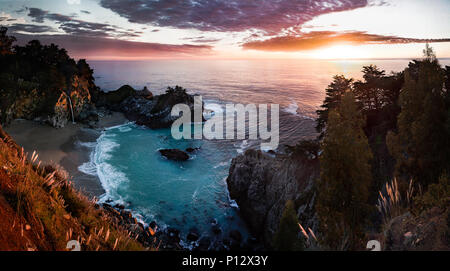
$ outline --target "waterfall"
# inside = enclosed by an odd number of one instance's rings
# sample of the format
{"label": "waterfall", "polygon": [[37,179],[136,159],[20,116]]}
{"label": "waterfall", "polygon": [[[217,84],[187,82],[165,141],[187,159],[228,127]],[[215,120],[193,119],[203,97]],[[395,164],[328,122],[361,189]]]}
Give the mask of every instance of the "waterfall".
{"label": "waterfall", "polygon": [[71,98],[68,94],[67,96],[67,93],[65,93],[68,98],[71,111],[72,121],[73,124],[75,124],[74,117],[73,108]]}

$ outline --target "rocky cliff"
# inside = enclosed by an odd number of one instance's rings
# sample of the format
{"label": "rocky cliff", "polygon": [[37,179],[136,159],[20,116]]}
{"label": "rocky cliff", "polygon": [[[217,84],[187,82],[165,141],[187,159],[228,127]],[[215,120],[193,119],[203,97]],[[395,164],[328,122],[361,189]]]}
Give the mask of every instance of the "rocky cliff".
{"label": "rocky cliff", "polygon": [[147,90],[137,91],[129,86],[124,86],[115,91],[100,94],[97,106],[103,106],[111,110],[122,112],[129,120],[134,121],[139,125],[143,125],[153,129],[164,128],[169,128],[178,117],[171,117],[171,111],[174,105],[183,104],[190,106],[191,112],[194,112],[194,96],[186,93],[186,89],[176,86],[174,89],[169,87],[165,94],[153,96],[153,94]]}
{"label": "rocky cliff", "polygon": [[55,45],[41,45],[39,41],[34,40],[23,46],[15,46],[12,52],[0,56],[0,124],[7,125],[11,120],[19,118],[42,121],[58,128],[64,127],[72,118],[76,121],[85,122],[98,120],[93,105],[93,97],[97,97],[98,89],[94,84],[93,71],[84,60],[76,61],[68,56],[67,51]]}
{"label": "rocky cliff", "polygon": [[272,238],[278,227],[280,219],[286,203],[289,200],[294,200],[298,213],[299,221],[305,229],[310,228],[315,231],[317,227],[317,219],[315,213],[315,198],[314,183],[319,175],[319,165],[317,159],[309,159],[305,157],[295,157],[286,155],[274,154],[267,154],[260,151],[252,150],[248,150],[244,154],[237,157],[232,161],[227,180],[230,197],[238,203],[242,216],[249,226],[254,235],[261,239],[269,248],[272,242]]}

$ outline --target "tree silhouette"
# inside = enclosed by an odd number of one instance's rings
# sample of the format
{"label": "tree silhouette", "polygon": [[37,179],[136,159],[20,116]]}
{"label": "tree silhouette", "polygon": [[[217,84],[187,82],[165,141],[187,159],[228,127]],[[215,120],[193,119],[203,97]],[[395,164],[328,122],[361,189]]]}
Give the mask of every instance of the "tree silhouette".
{"label": "tree silhouette", "polygon": [[345,93],[339,106],[330,112],[329,116],[328,125],[323,142],[323,152],[320,158],[321,164],[321,170],[317,208],[324,244],[333,249],[355,249],[359,248],[362,231],[362,227],[365,223],[368,210],[367,200],[372,179],[371,173],[370,162],[372,155],[367,139],[362,129],[365,123],[364,118],[358,109],[354,96],[351,92]]}

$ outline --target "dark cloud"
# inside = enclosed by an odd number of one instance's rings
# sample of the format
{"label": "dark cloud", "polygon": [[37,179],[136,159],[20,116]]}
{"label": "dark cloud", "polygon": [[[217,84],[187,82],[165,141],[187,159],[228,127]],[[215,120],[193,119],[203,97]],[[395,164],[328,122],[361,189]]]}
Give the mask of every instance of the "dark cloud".
{"label": "dark cloud", "polygon": [[249,49],[267,51],[282,51],[289,52],[296,51],[313,50],[334,45],[347,44],[353,45],[372,44],[394,44],[415,43],[438,42],[450,42],[450,39],[424,39],[408,38],[393,36],[387,36],[371,34],[364,32],[344,32],[322,31],[317,31],[315,32],[306,33],[300,36],[282,36],[260,41],[250,41],[243,44],[243,49]]}
{"label": "dark cloud", "polygon": [[317,16],[333,12],[350,10],[367,6],[368,0],[270,0],[101,0],[101,6],[110,9],[131,22],[138,23],[145,23],[165,27],[173,27],[185,29],[190,28],[206,31],[243,31],[251,29],[257,29],[272,34],[278,34],[281,30],[293,27],[298,27]]}
{"label": "dark cloud", "polygon": [[86,10],[81,10],[79,11],[85,14],[90,14],[92,13]]}
{"label": "dark cloud", "polygon": [[48,13],[48,11],[45,11],[41,9],[37,8],[30,8],[28,9],[29,13],[28,16],[31,17],[33,22],[42,23],[44,22],[45,17]]}
{"label": "dark cloud", "polygon": [[220,39],[208,38],[203,36],[200,36],[196,37],[191,37],[183,38],[183,40],[186,40],[195,43],[214,43],[222,40]]}
{"label": "dark cloud", "polygon": [[47,26],[43,25],[23,24],[15,24],[11,26],[8,27],[9,31],[17,33],[18,32],[35,33],[54,32],[55,30],[54,28]]}
{"label": "dark cloud", "polygon": [[72,57],[79,58],[109,59],[120,58],[150,58],[167,57],[174,58],[179,57],[202,56],[207,55],[212,53],[212,47],[208,45],[197,45],[187,44],[177,45],[154,43],[136,42],[98,37],[82,37],[70,35],[30,35],[16,34],[19,44],[24,44],[31,40],[36,39],[40,40],[44,44],[49,44],[54,43],[66,49]]}
{"label": "dark cloud", "polygon": [[139,33],[132,30],[125,30],[115,26],[105,23],[99,23],[89,22],[73,18],[77,15],[69,16],[56,13],[50,13],[47,11],[37,8],[29,8],[29,12],[28,16],[31,17],[34,22],[42,23],[46,20],[54,21],[59,24],[59,29],[63,30],[67,34],[78,36],[106,37],[116,38],[125,37],[139,37]]}

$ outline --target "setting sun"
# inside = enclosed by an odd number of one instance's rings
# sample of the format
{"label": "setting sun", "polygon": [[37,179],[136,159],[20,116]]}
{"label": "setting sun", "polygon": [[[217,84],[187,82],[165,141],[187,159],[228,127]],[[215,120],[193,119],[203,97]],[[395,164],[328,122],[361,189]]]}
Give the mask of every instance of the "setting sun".
{"label": "setting sun", "polygon": [[338,46],[334,46],[326,48],[313,51],[311,54],[314,58],[323,59],[350,59],[365,58],[369,58],[371,54],[369,54],[362,49],[361,46],[343,45],[336,45]]}

